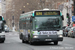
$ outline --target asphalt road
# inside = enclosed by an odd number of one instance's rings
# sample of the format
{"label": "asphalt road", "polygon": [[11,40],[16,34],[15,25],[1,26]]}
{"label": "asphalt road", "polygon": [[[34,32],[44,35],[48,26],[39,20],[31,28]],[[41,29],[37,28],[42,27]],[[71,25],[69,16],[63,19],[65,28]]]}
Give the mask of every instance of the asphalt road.
{"label": "asphalt road", "polygon": [[59,44],[57,45],[53,45],[53,43],[39,43],[41,44],[37,43],[36,45],[31,45],[27,43],[22,43],[21,40],[20,40],[17,32],[9,32],[11,33],[6,33],[6,39],[5,43],[0,43],[0,50],[75,50],[75,38],[65,37],[64,38],[63,42],[59,42]]}

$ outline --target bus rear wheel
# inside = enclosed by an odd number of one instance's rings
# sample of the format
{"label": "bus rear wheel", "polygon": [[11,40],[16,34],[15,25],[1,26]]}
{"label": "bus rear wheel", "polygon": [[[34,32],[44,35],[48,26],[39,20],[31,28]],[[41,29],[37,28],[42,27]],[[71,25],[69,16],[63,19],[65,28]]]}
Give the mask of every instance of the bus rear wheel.
{"label": "bus rear wheel", "polygon": [[22,43],[26,43],[26,41],[24,40],[22,40]]}
{"label": "bus rear wheel", "polygon": [[58,41],[56,41],[55,40],[54,45],[58,45]]}

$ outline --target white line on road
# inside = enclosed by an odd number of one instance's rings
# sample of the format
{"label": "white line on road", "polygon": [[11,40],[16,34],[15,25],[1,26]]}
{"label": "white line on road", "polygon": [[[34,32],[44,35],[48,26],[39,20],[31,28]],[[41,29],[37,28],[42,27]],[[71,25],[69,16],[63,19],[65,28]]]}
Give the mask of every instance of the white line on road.
{"label": "white line on road", "polygon": [[62,44],[68,46],[74,46],[75,48],[75,45],[65,43],[59,42],[59,44]]}
{"label": "white line on road", "polygon": [[68,46],[72,46],[74,45],[68,44],[63,44]]}

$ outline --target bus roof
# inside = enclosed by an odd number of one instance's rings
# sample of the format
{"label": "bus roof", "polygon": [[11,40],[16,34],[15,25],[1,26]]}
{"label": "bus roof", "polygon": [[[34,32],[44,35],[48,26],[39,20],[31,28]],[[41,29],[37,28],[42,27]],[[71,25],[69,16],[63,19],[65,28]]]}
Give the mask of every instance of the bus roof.
{"label": "bus roof", "polygon": [[36,10],[25,13],[20,15],[20,18],[29,17],[34,15],[34,12],[39,11],[61,11],[57,9],[49,9],[51,10],[46,9],[48,10],[44,9],[42,10]]}
{"label": "bus roof", "polygon": [[32,16],[33,11],[29,12],[28,12],[20,15],[20,19],[21,18]]}

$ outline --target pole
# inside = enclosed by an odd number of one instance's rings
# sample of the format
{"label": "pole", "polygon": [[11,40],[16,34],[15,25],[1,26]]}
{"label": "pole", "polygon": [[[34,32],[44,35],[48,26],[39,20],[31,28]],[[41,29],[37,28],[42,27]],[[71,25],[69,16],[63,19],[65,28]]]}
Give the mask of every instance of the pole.
{"label": "pole", "polygon": [[72,19],[72,0],[69,1],[70,5],[69,4],[70,9],[69,11],[70,17],[70,25],[71,27]]}
{"label": "pole", "polygon": [[71,6],[72,2],[71,4],[72,0],[68,0],[69,6],[68,5],[68,10],[69,16],[68,21],[69,27],[71,25],[72,19],[72,4]]}
{"label": "pole", "polygon": [[[12,28],[14,32],[15,30],[15,18],[16,17],[12,16],[12,26],[13,24]],[[15,9],[14,8],[15,6],[13,1],[12,6],[13,4],[12,10],[12,14],[14,14]]]}
{"label": "pole", "polygon": [[71,6],[72,2],[71,4],[72,0],[70,0],[69,3],[70,3],[69,8],[70,6],[70,10],[69,14],[70,12],[70,17],[72,17],[72,4]]}

